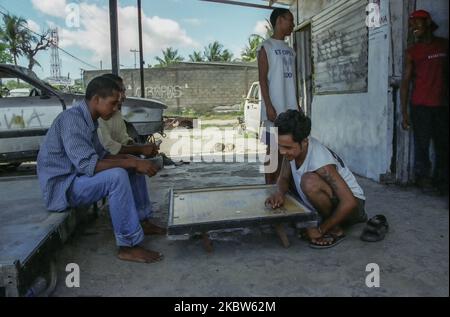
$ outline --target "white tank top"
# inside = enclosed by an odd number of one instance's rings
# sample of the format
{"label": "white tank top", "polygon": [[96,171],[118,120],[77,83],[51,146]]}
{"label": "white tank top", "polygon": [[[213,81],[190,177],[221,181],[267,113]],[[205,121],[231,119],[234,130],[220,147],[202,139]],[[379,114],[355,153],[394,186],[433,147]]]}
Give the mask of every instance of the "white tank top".
{"label": "white tank top", "polygon": [[365,200],[364,192],[358,183],[355,177],[338,155],[323,145],[313,137],[309,137],[308,153],[307,154],[305,160],[301,166],[297,170],[295,160],[290,161],[291,170],[296,187],[301,199],[305,204],[308,207],[313,210],[315,209],[302,191],[300,185],[301,179],[304,174],[308,172],[314,172],[326,165],[335,165],[339,174],[347,184],[355,197]]}
{"label": "white tank top", "polygon": [[[290,109],[298,109],[298,104],[296,94],[295,61],[295,51],[282,40],[278,40],[271,38],[263,42],[258,50],[258,55],[261,47],[264,47],[267,56],[269,68],[268,73],[268,79],[269,95],[273,105],[277,113],[277,115]],[[264,126],[273,126],[273,123],[268,120],[266,110],[264,98],[262,98],[261,109],[261,121],[262,121],[268,124]]]}

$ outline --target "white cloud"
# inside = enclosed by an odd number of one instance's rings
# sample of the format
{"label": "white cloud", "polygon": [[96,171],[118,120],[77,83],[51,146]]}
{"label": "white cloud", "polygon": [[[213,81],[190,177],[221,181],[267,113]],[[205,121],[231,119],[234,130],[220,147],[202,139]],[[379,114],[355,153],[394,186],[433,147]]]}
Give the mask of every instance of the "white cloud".
{"label": "white cloud", "polygon": [[267,31],[267,26],[268,28],[269,24],[266,20],[261,20],[263,21],[258,21],[255,26],[253,32],[256,34],[263,36],[265,36]]}
{"label": "white cloud", "polygon": [[41,29],[40,31],[40,26],[34,21],[30,19],[28,20],[27,21],[28,28],[37,33],[40,33]]}
{"label": "white cloud", "polygon": [[32,0],[32,3],[35,8],[45,14],[56,17],[61,17],[61,18],[66,16],[66,12],[65,10],[67,5],[66,0]]}
{"label": "white cloud", "polygon": [[[106,65],[106,61],[110,60],[110,39],[109,10],[107,6],[102,7],[95,4],[80,3],[80,28],[59,27],[60,47],[70,50],[70,48],[78,48],[87,50],[92,52],[91,62],[96,64],[102,59]],[[161,50],[170,46],[177,48],[195,48],[199,46],[176,21],[155,16],[149,17],[142,13],[144,56],[148,64],[154,62],[148,57],[152,54],[159,54]],[[118,7],[119,39],[121,64],[134,59],[132,54],[129,49],[138,49],[138,35],[137,8],[134,6]],[[58,10],[51,9],[48,4],[56,1],[49,0],[32,0],[35,7],[42,12],[49,15],[56,16]],[[56,6],[65,6],[65,0],[58,0]]]}

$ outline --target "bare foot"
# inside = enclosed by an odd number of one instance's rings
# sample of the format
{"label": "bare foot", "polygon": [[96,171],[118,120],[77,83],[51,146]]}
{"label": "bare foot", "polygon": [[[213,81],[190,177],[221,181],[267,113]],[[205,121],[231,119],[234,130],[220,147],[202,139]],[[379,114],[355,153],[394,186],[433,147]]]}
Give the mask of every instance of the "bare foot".
{"label": "bare foot", "polygon": [[337,226],[335,227],[328,232],[331,234],[339,237],[341,236],[345,233],[344,232],[339,226]]}
{"label": "bare foot", "polygon": [[138,246],[133,247],[119,247],[118,258],[122,260],[127,261],[142,263],[152,263],[160,261],[163,259],[163,255],[160,253],[155,251],[147,250]]}
{"label": "bare foot", "polygon": [[167,230],[154,224],[147,220],[141,223],[143,229],[144,235],[165,235],[167,232]]}

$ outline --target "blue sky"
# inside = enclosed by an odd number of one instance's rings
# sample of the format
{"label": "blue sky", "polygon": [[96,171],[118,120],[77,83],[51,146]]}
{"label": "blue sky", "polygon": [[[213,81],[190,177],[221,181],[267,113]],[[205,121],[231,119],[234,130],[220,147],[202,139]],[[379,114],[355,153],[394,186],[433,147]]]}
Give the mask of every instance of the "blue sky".
{"label": "blue sky", "polygon": [[[155,57],[161,55],[161,49],[170,46],[178,49],[180,54],[186,58],[195,50],[202,51],[204,46],[216,40],[220,42],[238,57],[245,46],[250,34],[263,32],[265,19],[270,15],[270,10],[257,9],[212,3],[195,0],[143,0],[144,38],[144,58],[147,64],[156,64]],[[51,25],[59,27],[60,47],[99,69],[101,60],[104,68],[110,68],[109,24],[108,15],[108,0],[0,0],[0,9],[25,18],[32,29],[41,32]],[[138,48],[136,0],[119,0],[120,63],[125,67],[134,67],[134,56],[129,50]],[[62,73],[73,78],[80,78],[80,69],[93,69],[60,52],[63,66]],[[50,52],[39,53],[38,60],[43,68],[37,67],[33,70],[42,78],[50,75]],[[67,4],[75,4],[80,13],[79,28],[69,24],[77,21],[73,19],[67,24]],[[261,0],[254,3],[264,4]],[[21,59],[22,66],[27,64]]]}

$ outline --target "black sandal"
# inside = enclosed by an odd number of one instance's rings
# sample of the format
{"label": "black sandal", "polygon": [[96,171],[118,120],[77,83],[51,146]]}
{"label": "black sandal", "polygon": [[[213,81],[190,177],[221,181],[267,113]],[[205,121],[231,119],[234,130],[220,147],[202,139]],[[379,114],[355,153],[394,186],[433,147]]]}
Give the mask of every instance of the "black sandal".
{"label": "black sandal", "polygon": [[375,242],[383,240],[389,228],[389,225],[385,216],[383,215],[377,215],[369,219],[360,237],[361,240],[368,242]]}

